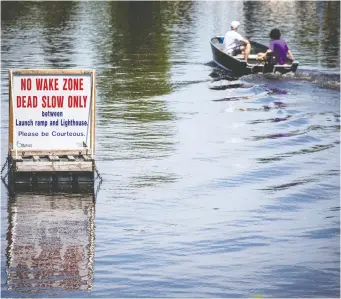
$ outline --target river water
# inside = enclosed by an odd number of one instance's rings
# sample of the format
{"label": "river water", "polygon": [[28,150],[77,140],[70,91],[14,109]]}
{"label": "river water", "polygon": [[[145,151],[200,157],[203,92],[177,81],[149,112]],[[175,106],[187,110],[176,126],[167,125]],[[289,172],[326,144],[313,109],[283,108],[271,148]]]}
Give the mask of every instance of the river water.
{"label": "river water", "polygon": [[[3,184],[1,191],[2,224],[1,243],[2,297],[254,297],[340,297],[340,3],[319,1],[265,2],[172,2],[2,2],[1,89],[1,138],[2,162],[5,158],[8,139],[8,68],[91,68],[97,71],[96,156],[97,166],[104,179],[95,199],[89,194],[35,194],[19,193],[10,198]],[[248,76],[233,80],[213,65],[209,41],[212,36],[224,34],[234,18],[241,22],[240,32],[248,38],[267,44],[269,30],[278,27],[300,65],[297,73],[283,76]]]}

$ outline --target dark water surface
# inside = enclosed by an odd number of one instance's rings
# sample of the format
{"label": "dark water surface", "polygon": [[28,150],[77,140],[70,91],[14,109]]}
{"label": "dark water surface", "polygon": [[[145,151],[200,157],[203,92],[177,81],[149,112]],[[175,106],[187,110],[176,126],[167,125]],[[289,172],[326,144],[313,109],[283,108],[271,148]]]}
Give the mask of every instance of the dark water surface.
{"label": "dark water surface", "polygon": [[[89,194],[53,195],[19,193],[13,198],[9,198],[3,184],[1,193],[2,213],[1,253],[2,297],[250,297],[258,294],[268,297],[340,297],[340,285],[340,2],[233,2],[21,2],[1,2],[1,9],[1,100],[1,136],[2,162],[6,155],[8,124],[8,68],[92,68],[97,70],[97,166],[104,179],[96,201]],[[300,66],[296,75],[276,76],[250,76],[231,81],[225,74],[213,66],[209,37],[224,34],[233,18],[241,21],[241,34],[258,41],[268,44],[268,32],[275,26],[280,28]]]}

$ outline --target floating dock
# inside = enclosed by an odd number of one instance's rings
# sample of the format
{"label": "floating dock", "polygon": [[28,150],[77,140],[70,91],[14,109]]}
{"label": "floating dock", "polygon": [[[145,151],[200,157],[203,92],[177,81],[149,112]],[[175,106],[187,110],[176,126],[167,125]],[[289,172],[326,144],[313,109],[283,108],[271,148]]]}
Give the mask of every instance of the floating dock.
{"label": "floating dock", "polygon": [[90,155],[84,154],[70,154],[68,155],[27,155],[15,157],[9,157],[9,181],[12,188],[10,189],[34,189],[37,187],[41,187],[38,189],[65,189],[86,186],[86,185],[93,186],[95,177],[95,162]]}

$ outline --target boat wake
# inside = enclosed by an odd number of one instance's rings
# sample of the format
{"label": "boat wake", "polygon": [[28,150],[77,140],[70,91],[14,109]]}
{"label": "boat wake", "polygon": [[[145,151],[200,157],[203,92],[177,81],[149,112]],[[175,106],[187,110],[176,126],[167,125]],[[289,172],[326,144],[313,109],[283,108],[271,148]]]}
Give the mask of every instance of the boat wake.
{"label": "boat wake", "polygon": [[325,73],[320,71],[306,70],[302,70],[295,73],[289,73],[282,75],[277,73],[273,74],[257,74],[249,75],[242,78],[247,82],[254,81],[265,79],[267,80],[288,81],[294,81],[309,82],[317,85],[322,88],[336,90],[340,90],[340,73]]}
{"label": "boat wake", "polygon": [[276,73],[258,74],[252,74],[241,77],[234,76],[234,75],[220,68],[212,61],[204,65],[213,67],[212,71],[209,75],[213,80],[213,82],[218,81],[224,80],[233,81],[237,81],[242,79],[245,82],[254,83],[260,80],[266,80],[301,81],[310,82],[317,85],[322,88],[330,89],[335,90],[340,90],[340,71],[333,71],[305,69],[300,69],[295,73],[290,72],[285,74]]}

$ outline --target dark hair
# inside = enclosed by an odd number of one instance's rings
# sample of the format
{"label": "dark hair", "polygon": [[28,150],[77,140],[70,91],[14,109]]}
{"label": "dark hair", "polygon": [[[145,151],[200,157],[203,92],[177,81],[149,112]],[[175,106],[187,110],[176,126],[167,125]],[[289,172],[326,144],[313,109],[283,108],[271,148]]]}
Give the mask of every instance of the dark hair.
{"label": "dark hair", "polygon": [[276,40],[280,39],[281,35],[280,30],[278,29],[272,29],[269,36],[270,36],[271,39]]}

